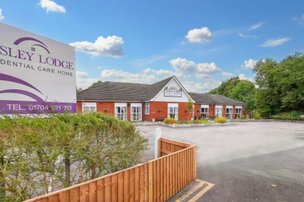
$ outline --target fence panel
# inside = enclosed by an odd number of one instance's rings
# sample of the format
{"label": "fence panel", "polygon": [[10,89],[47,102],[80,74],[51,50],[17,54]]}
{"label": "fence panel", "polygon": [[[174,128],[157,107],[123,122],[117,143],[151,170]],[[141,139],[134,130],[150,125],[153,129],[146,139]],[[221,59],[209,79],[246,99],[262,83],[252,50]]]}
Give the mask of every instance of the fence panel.
{"label": "fence panel", "polygon": [[98,178],[70,187],[42,196],[27,200],[26,202],[49,202],[53,201],[68,202],[80,201],[101,202],[118,202],[122,201],[131,202],[135,201],[154,202],[162,202],[167,200],[181,190],[186,186],[196,179],[196,146],[162,138],[159,141],[159,158],[150,161],[146,163],[142,164]]}

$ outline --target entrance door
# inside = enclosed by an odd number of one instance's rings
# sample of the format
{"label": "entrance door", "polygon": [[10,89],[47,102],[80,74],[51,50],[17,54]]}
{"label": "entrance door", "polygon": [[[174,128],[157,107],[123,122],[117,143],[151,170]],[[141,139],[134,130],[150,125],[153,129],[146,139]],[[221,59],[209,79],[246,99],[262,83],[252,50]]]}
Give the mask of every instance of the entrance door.
{"label": "entrance door", "polygon": [[139,103],[133,103],[135,104],[131,104],[131,121],[142,121],[142,105]]}
{"label": "entrance door", "polygon": [[116,117],[121,120],[126,120],[127,118],[127,104],[125,103],[115,103],[115,117]]}
{"label": "entrance door", "polygon": [[216,105],[216,106],[215,110],[216,108],[215,115],[217,117],[221,117],[222,116],[222,112],[223,108],[221,105]]}
{"label": "entrance door", "polygon": [[178,104],[170,104],[169,102],[168,107],[168,117],[173,119],[178,120]]}
{"label": "entrance door", "polygon": [[231,119],[232,119],[233,113],[233,106],[226,106],[226,118]]}

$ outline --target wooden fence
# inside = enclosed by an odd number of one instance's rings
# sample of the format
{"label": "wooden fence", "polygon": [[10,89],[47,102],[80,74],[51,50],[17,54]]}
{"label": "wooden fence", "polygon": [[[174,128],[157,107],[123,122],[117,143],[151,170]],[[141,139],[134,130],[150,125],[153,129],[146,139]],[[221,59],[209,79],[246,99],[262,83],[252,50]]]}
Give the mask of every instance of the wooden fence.
{"label": "wooden fence", "polygon": [[159,158],[150,161],[146,163],[137,165],[133,167],[120,171],[98,178],[70,187],[42,196],[27,200],[26,202],[79,202],[120,202],[124,201],[131,202],[135,201],[156,202],[161,202],[165,201],[177,193],[190,183],[196,179],[196,146],[161,138],[159,141]]}

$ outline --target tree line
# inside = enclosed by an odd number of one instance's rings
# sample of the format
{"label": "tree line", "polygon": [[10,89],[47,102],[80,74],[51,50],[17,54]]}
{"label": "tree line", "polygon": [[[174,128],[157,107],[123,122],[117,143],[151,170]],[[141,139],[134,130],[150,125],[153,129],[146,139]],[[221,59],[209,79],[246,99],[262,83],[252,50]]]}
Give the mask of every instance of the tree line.
{"label": "tree line", "polygon": [[292,112],[298,115],[304,112],[304,54],[297,53],[287,57],[281,61],[277,61],[270,59],[262,60],[258,62],[253,70],[255,77],[254,82],[246,80],[240,80],[239,77],[234,77],[225,81],[218,87],[210,91],[209,93],[218,94],[233,98],[245,102],[246,111],[252,114],[257,114],[265,118],[275,117],[277,115],[281,113],[290,113]]}

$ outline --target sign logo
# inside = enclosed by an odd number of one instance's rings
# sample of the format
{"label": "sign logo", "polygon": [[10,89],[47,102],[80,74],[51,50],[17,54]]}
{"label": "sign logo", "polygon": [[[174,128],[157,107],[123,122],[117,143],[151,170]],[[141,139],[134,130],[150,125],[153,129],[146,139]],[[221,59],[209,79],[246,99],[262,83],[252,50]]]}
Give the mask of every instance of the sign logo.
{"label": "sign logo", "polygon": [[182,97],[182,90],[180,89],[175,88],[177,87],[169,87],[171,88],[166,87],[164,91],[164,96],[167,97]]}
{"label": "sign logo", "polygon": [[18,45],[23,42],[29,41],[33,41],[37,43],[35,44],[33,44],[31,48],[32,51],[35,51],[35,48],[33,47],[39,47],[43,49],[49,54],[50,54],[50,50],[49,52],[47,45],[45,44],[41,41],[37,39],[30,37],[24,37],[17,39],[14,43],[14,45]]}

